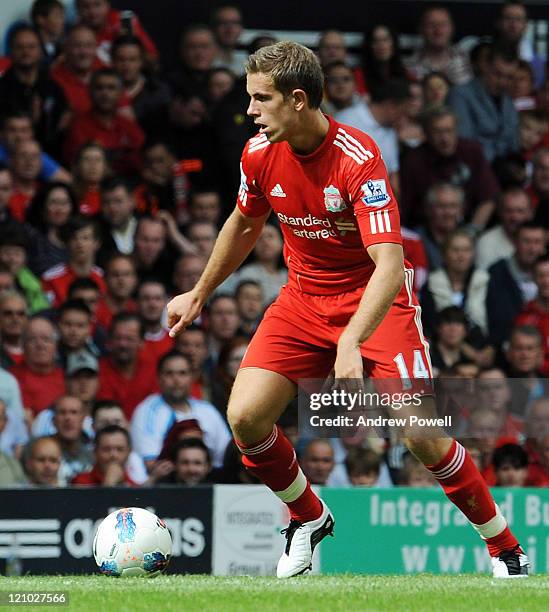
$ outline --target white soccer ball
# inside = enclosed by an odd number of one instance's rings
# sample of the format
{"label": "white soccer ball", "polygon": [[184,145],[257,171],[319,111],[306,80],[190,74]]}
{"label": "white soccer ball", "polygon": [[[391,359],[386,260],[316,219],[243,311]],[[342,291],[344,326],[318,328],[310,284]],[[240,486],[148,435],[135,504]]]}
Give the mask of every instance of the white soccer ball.
{"label": "white soccer ball", "polygon": [[172,540],[166,524],[154,514],[144,509],[136,507],[118,509],[108,515],[101,523],[98,528],[93,543],[93,553],[100,572],[106,575],[115,576],[156,576],[166,568],[170,560],[172,548]]}

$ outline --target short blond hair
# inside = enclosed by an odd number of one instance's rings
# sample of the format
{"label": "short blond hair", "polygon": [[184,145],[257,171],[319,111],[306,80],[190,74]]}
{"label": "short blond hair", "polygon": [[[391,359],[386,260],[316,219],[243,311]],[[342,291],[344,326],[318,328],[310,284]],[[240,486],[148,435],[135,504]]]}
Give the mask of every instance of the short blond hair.
{"label": "short blond hair", "polygon": [[324,78],[320,63],[314,52],[304,46],[293,42],[283,41],[260,49],[248,57],[245,68],[247,74],[261,73],[271,78],[274,87],[286,97],[295,89],[302,89],[307,95],[309,107],[315,109],[319,108],[323,98]]}

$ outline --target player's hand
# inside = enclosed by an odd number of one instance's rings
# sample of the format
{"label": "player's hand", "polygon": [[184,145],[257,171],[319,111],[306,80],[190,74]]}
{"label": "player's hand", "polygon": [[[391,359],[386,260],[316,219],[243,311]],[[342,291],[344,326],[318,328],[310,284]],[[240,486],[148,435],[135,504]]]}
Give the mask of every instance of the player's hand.
{"label": "player's hand", "polygon": [[177,336],[199,316],[202,310],[204,302],[193,290],[186,293],[178,295],[169,302],[167,306],[168,318],[168,325],[170,328],[169,336],[173,338]]}
{"label": "player's hand", "polygon": [[355,345],[350,345],[346,343],[339,343],[334,368],[335,387],[351,392],[361,391],[364,387],[363,378],[363,362],[359,347]]}

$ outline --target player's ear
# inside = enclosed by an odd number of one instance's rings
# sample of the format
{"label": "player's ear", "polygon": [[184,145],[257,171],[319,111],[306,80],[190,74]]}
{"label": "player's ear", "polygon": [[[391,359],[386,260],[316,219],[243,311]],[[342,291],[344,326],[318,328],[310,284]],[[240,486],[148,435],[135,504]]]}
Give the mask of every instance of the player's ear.
{"label": "player's ear", "polygon": [[292,93],[294,100],[294,109],[297,111],[301,111],[306,107],[307,103],[307,94],[301,89],[295,89]]}

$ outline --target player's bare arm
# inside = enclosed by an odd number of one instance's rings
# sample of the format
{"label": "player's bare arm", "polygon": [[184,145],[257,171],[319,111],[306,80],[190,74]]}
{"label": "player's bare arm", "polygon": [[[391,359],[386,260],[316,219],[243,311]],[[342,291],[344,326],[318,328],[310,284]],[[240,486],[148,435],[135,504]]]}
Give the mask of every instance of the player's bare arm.
{"label": "player's bare arm", "polygon": [[339,338],[337,353],[334,369],[335,378],[362,378],[363,372],[362,357],[360,351],[360,346],[375,330],[387,313],[396,296],[400,290],[404,281],[404,272],[403,253],[401,245],[394,243],[381,243],[369,246],[367,250],[376,267],[366,287],[358,308]]}
{"label": "player's bare arm", "polygon": [[167,305],[170,336],[175,337],[180,333],[198,317],[206,301],[213,291],[231,274],[239,267],[252,250],[260,235],[269,213],[258,217],[246,217],[236,207],[220,232],[209,260],[201,277],[193,290],[175,297]]}

